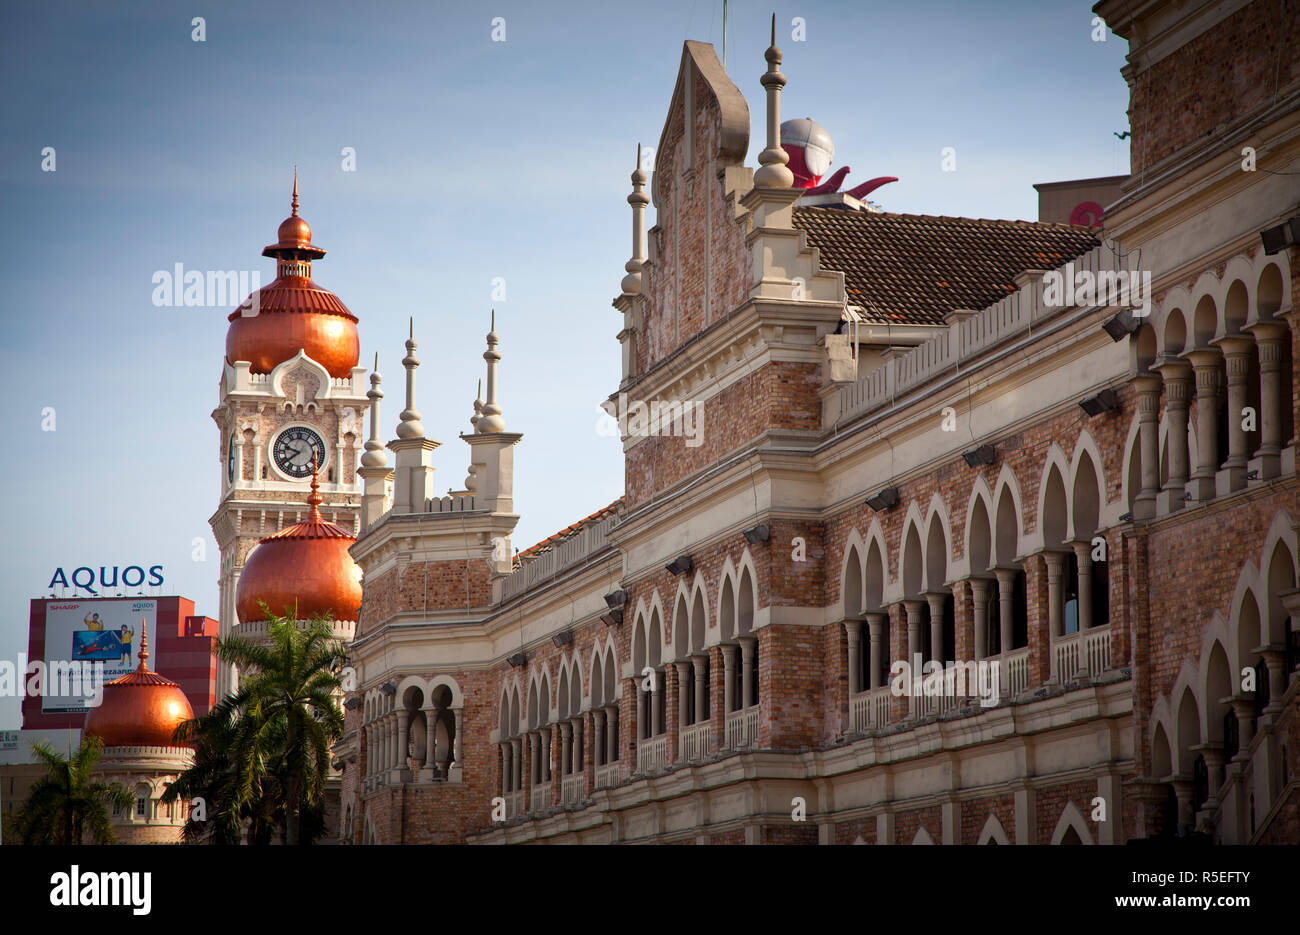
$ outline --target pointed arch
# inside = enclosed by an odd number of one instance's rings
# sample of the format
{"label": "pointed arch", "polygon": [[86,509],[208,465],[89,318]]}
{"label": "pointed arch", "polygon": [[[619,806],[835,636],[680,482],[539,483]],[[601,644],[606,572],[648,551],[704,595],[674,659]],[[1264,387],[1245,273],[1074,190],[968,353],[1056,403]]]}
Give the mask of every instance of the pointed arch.
{"label": "pointed arch", "polygon": [[1005,845],[1010,845],[1011,842],[1003,826],[995,814],[990,813],[977,839],[977,844],[982,845],[992,844]]}
{"label": "pointed arch", "polygon": [[[1054,831],[1050,842],[1054,845],[1058,845],[1066,843],[1078,843],[1092,846],[1094,842],[1088,824],[1075,802],[1071,801],[1066,804]],[[1077,837],[1077,841],[1070,841],[1070,835],[1071,830]]]}
{"label": "pointed arch", "polygon": [[1084,428],[1077,439],[1072,459],[1070,479],[1070,531],[1073,538],[1089,538],[1106,524],[1104,520],[1107,504],[1103,457],[1100,448],[1089,431]]}
{"label": "pointed arch", "polygon": [[913,845],[936,845],[935,841],[923,824],[916,833],[911,843]]}

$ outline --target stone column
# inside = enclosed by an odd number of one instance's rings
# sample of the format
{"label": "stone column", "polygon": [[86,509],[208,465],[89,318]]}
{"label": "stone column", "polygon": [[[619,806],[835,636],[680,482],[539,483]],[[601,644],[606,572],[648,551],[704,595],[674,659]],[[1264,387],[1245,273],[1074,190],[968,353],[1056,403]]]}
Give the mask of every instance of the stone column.
{"label": "stone column", "polygon": [[753,696],[753,678],[754,652],[756,641],[756,637],[747,635],[737,638],[741,648],[742,666],[742,696],[739,709],[745,709],[751,706],[751,700]]}
{"label": "stone column", "polygon": [[1260,444],[1257,455],[1260,461],[1260,479],[1265,480],[1280,475],[1280,453],[1288,439],[1281,438],[1283,405],[1290,406],[1292,400],[1283,398],[1282,373],[1282,353],[1290,353],[1288,328],[1282,322],[1258,322],[1248,328],[1252,333],[1258,349],[1261,383],[1261,410],[1259,414]]}
{"label": "stone column", "polygon": [[389,769],[396,768],[400,763],[401,753],[398,748],[399,732],[398,716],[395,712],[390,714],[388,718],[389,728]]}
{"label": "stone column", "polygon": [[1232,761],[1246,762],[1249,758],[1249,748],[1254,738],[1254,699],[1252,694],[1236,693],[1230,697],[1230,703],[1238,720],[1238,751]]}
{"label": "stone column", "polygon": [[988,602],[990,591],[990,583],[988,579],[971,577],[970,582],[973,608],[974,650],[974,656],[977,660],[986,658],[988,654],[987,650]]}
{"label": "stone column", "polygon": [[993,569],[998,583],[1000,653],[1004,655],[1012,651],[1014,639],[1014,590],[1015,580],[1019,570],[1013,567],[1000,567]]}
{"label": "stone column", "polygon": [[652,682],[654,689],[648,700],[651,709],[650,713],[651,735],[656,737],[663,733],[664,728],[660,709],[659,694],[664,691],[663,676],[656,670]]}
{"label": "stone column", "polygon": [[688,696],[686,690],[687,680],[689,676],[690,661],[682,660],[674,663],[676,669],[678,684],[677,690],[678,708],[678,729],[686,728],[691,722],[691,713],[688,703]]}
{"label": "stone column", "polygon": [[1062,553],[1044,550],[1043,555],[1047,570],[1048,592],[1048,610],[1049,630],[1052,640],[1059,639],[1063,634],[1064,590],[1063,586],[1065,557]]}
{"label": "stone column", "polygon": [[573,736],[571,723],[567,721],[559,723],[561,735],[561,773],[562,777],[569,775],[573,772]]}
{"label": "stone column", "polygon": [[1078,570],[1078,626],[1080,634],[1092,626],[1092,591],[1091,586],[1092,578],[1091,541],[1077,540],[1071,543],[1075,553]]}
{"label": "stone column", "polygon": [[1158,410],[1162,380],[1158,375],[1142,374],[1134,378],[1133,383],[1136,390],[1139,425],[1139,447],[1141,454],[1140,489],[1134,498],[1132,513],[1137,520],[1156,516],[1156,504],[1159,488]]}
{"label": "stone column", "polygon": [[552,751],[553,727],[544,726],[540,732],[540,740],[542,748],[542,783],[549,783],[552,778]]}
{"label": "stone column", "polygon": [[722,645],[724,664],[724,706],[726,715],[737,709],[734,687],[737,646],[730,644]]}
{"label": "stone column", "polygon": [[1158,513],[1175,512],[1183,507],[1189,475],[1189,409],[1193,386],[1192,368],[1184,361],[1176,357],[1163,358],[1157,367],[1164,381],[1168,430],[1167,439],[1167,456],[1168,462],[1167,479],[1158,497]]}
{"label": "stone column", "polygon": [[604,765],[607,759],[605,742],[606,738],[604,721],[605,717],[603,709],[597,708],[592,710],[591,714],[593,722],[594,756],[595,765]]}
{"label": "stone column", "polygon": [[691,660],[694,671],[695,707],[695,723],[702,723],[708,719],[707,712],[708,699],[707,676],[707,667],[708,657],[703,652],[691,655]]}
{"label": "stone column", "polygon": [[[910,667],[915,667],[921,651],[921,618],[923,609],[927,605],[923,600],[910,599],[903,602],[906,613],[907,623],[907,649],[908,657],[907,662]],[[914,672],[913,678],[919,674]]]}
{"label": "stone column", "polygon": [[886,649],[885,638],[887,631],[888,614],[877,612],[866,614],[869,630],[870,645],[868,683],[865,688],[869,690],[881,687],[882,677],[882,671],[884,666]]}
{"label": "stone column", "polygon": [[1191,830],[1194,826],[1194,807],[1192,798],[1194,793],[1194,785],[1191,779],[1176,777],[1172,783],[1176,792],[1178,807],[1178,821],[1181,829]]}
{"label": "stone column", "polygon": [[440,709],[434,708],[424,708],[426,723],[426,749],[425,766],[436,774],[439,765],[437,755],[437,723],[440,713]]}
{"label": "stone column", "polygon": [[513,775],[512,792],[518,792],[522,790],[522,783],[523,775],[522,768],[523,764],[522,747],[522,738],[515,738],[511,740],[512,752],[511,760],[512,758]]}
{"label": "stone column", "polygon": [[945,660],[945,631],[944,606],[947,595],[945,592],[931,592],[926,595],[930,613],[931,659],[942,664]]}
{"label": "stone column", "polygon": [[606,713],[605,724],[607,735],[606,745],[608,762],[613,762],[620,759],[620,752],[618,748],[617,735],[618,726],[617,717],[617,705],[611,704],[606,706]]}
{"label": "stone column", "polygon": [[850,696],[855,695],[863,690],[860,677],[861,669],[861,639],[862,621],[855,619],[844,619],[843,624],[846,632],[848,656],[848,683]]}
{"label": "stone column", "polygon": [[1247,432],[1242,427],[1242,411],[1248,403],[1247,386],[1250,368],[1251,354],[1254,344],[1249,336],[1236,335],[1223,338],[1216,342],[1224,354],[1227,378],[1229,445],[1229,455],[1222,468],[1228,474],[1228,490],[1242,489],[1247,483],[1245,477],[1249,456]]}
{"label": "stone column", "polygon": [[453,708],[454,728],[454,734],[452,740],[452,765],[459,767],[462,765],[462,744],[463,708]]}
{"label": "stone column", "polygon": [[498,743],[500,764],[501,787],[500,791],[503,796],[511,791],[509,788],[510,782],[510,766],[508,752],[508,746],[506,742]]}
{"label": "stone column", "polygon": [[645,739],[651,736],[650,724],[646,710],[647,702],[646,698],[648,693],[641,689],[641,675],[633,679],[637,708],[637,739]]}
{"label": "stone column", "polygon": [[1195,372],[1196,392],[1195,400],[1197,420],[1197,464],[1190,483],[1192,497],[1199,501],[1208,501],[1215,497],[1215,475],[1218,469],[1217,452],[1218,419],[1219,365],[1220,353],[1214,349],[1204,349],[1191,352],[1186,356],[1191,360]]}
{"label": "stone column", "polygon": [[1265,712],[1275,715],[1283,710],[1282,700],[1286,690],[1287,675],[1285,666],[1286,660],[1286,653],[1281,645],[1270,645],[1254,650],[1263,657],[1269,673],[1269,681],[1270,699],[1268,705],[1264,708]]}

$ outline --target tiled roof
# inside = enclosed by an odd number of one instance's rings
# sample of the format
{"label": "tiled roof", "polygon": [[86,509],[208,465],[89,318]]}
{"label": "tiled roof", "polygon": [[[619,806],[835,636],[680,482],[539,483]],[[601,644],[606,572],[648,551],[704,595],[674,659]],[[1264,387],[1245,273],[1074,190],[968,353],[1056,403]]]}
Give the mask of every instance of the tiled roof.
{"label": "tiled roof", "polygon": [[843,272],[848,303],[862,307],[868,320],[901,324],[943,324],[945,314],[955,309],[981,310],[1015,291],[1014,277],[1027,269],[1053,269],[1098,245],[1098,237],[1088,228],[1064,224],[866,212],[826,206],[794,207],[794,225],[807,233],[808,242],[820,250],[821,267]]}
{"label": "tiled roof", "polygon": [[534,558],[553,549],[565,540],[579,533],[585,528],[618,512],[625,502],[625,498],[621,497],[610,504],[587,517],[542,540],[534,545],[518,553],[514,558],[514,568],[518,568],[524,561]]}

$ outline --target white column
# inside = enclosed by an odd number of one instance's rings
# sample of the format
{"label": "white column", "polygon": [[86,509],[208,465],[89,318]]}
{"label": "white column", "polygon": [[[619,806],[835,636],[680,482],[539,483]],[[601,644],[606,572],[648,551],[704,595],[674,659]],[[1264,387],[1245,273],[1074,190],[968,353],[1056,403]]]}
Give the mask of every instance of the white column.
{"label": "white column", "polygon": [[736,645],[724,644],[723,648],[724,670],[724,707],[727,715],[737,709],[734,688],[736,657]]}
{"label": "white column", "polygon": [[990,583],[987,579],[979,578],[970,578],[972,597],[973,619],[974,632],[973,637],[974,656],[977,660],[987,658],[988,601],[990,589]]}
{"label": "white column", "polygon": [[861,667],[861,641],[862,621],[855,619],[846,619],[843,623],[845,628],[847,639],[848,671],[848,683],[850,695],[855,695],[863,690],[860,677]]}
{"label": "white column", "polygon": [[744,709],[750,707],[753,696],[754,671],[754,655],[755,645],[757,641],[755,637],[747,635],[737,638],[741,647],[742,665],[742,697],[739,708]]}
{"label": "white column", "polygon": [[1281,437],[1283,405],[1291,406],[1291,399],[1284,399],[1281,378],[1282,353],[1290,353],[1289,330],[1285,324],[1274,322],[1261,322],[1250,327],[1258,348],[1261,383],[1261,411],[1259,415],[1260,443],[1257,456],[1260,460],[1260,480],[1280,475],[1280,452],[1288,440]]}
{"label": "white column", "polygon": [[1250,337],[1237,335],[1223,338],[1216,342],[1222,350],[1225,358],[1228,403],[1229,455],[1222,468],[1228,473],[1228,490],[1236,490],[1246,486],[1245,474],[1249,457],[1247,432],[1242,427],[1242,411],[1247,403],[1247,387],[1253,343]]}
{"label": "white column", "polygon": [[694,670],[695,699],[695,723],[699,724],[707,720],[708,691],[707,682],[707,655],[701,654],[692,654],[691,659]]}
{"label": "white column", "polygon": [[1217,453],[1219,372],[1218,367],[1220,355],[1215,349],[1193,351],[1187,355],[1194,367],[1196,387],[1197,441],[1198,454],[1196,467],[1190,483],[1192,496],[1199,501],[1212,500],[1215,496],[1215,475],[1218,469]]}
{"label": "white column", "polygon": [[1158,375],[1141,374],[1132,381],[1137,393],[1137,404],[1139,424],[1140,474],[1140,489],[1134,498],[1132,511],[1135,518],[1148,518],[1156,516],[1156,504],[1159,488],[1158,408],[1162,381]]}
{"label": "white column", "polygon": [[687,685],[689,677],[690,663],[684,659],[674,663],[677,672],[678,688],[678,728],[685,728],[691,723],[690,719],[691,713],[688,703]]}
{"label": "white column", "polygon": [[1080,632],[1092,627],[1092,590],[1091,585],[1092,577],[1091,544],[1085,541],[1076,541],[1071,544],[1075,553],[1078,569],[1078,627]]}
{"label": "white column", "polygon": [[887,656],[887,645],[885,641],[887,632],[888,614],[880,612],[866,613],[868,623],[870,644],[869,653],[869,666],[868,681],[865,688],[874,689],[881,687],[884,662]]}

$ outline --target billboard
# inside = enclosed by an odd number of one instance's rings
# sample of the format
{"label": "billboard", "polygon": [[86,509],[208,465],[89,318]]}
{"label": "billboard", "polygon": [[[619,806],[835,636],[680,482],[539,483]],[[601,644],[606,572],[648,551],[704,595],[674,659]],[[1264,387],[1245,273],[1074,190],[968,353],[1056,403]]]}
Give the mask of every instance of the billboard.
{"label": "billboard", "polygon": [[[45,663],[47,672],[55,671],[55,665],[76,662],[103,665],[103,680],[107,682],[133,671],[137,665],[142,629],[146,629],[153,653],[157,652],[157,601],[150,599],[87,599],[89,600],[52,602],[46,606],[45,629]],[[84,694],[60,694],[53,680],[42,697],[42,712],[74,713],[87,711],[87,700]]]}

